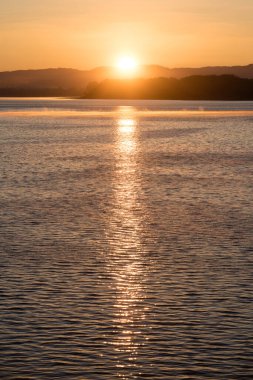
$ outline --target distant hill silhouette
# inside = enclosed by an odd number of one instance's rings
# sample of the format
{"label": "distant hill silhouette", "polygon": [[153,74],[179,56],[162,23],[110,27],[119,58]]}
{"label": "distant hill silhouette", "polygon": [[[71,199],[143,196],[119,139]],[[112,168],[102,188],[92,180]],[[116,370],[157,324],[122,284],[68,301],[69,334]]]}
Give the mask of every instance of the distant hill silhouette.
{"label": "distant hill silhouette", "polygon": [[253,100],[253,79],[240,78],[231,75],[211,76],[192,76],[180,79],[170,78],[137,79],[127,80],[106,80],[98,84],[93,83],[89,85],[83,97],[88,98],[117,99],[159,99],[182,100]]}
{"label": "distant hill silhouette", "polygon": [[[92,70],[79,70],[63,68],[36,70],[22,70],[16,71],[0,72],[0,96],[81,96],[85,91],[87,84],[93,82],[100,82],[106,79],[112,79],[118,77],[115,69],[111,67],[99,67]],[[157,65],[144,65],[140,67],[137,75],[145,79],[162,77],[179,79],[191,76],[228,75],[234,75],[241,78],[253,79],[253,64],[245,66],[233,66],[229,67],[225,66],[194,68],[177,68],[171,69]]]}

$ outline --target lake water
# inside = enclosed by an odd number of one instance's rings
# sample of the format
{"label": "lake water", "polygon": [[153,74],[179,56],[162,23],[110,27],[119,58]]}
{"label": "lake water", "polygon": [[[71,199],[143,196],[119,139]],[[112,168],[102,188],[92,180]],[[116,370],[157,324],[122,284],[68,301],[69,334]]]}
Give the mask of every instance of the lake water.
{"label": "lake water", "polygon": [[253,379],[252,269],[253,257],[253,102],[96,101],[53,99],[1,99],[0,104],[0,153],[1,183],[0,211],[1,308],[0,331],[1,339],[0,362],[1,379],[68,379],[72,380],[157,379],[162,380]]}

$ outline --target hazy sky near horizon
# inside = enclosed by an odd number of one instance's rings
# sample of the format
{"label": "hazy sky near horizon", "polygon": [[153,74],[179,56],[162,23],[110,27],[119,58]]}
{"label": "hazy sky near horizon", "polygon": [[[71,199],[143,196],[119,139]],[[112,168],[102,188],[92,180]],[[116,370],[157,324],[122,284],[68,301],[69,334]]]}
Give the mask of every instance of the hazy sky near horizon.
{"label": "hazy sky near horizon", "polygon": [[151,63],[163,65],[169,67],[176,67],[212,65],[232,65],[253,63],[253,0],[130,0],[124,1],[112,0],[0,0],[0,49],[1,53],[0,66],[1,71],[6,70],[53,67],[70,67],[84,69],[90,69],[97,66],[112,65],[119,56],[125,54],[133,55],[142,63]]}

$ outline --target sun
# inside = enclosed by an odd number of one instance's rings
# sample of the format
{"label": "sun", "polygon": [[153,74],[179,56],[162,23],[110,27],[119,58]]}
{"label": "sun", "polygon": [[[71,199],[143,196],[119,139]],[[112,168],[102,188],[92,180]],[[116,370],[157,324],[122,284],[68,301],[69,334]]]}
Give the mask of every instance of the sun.
{"label": "sun", "polygon": [[137,72],[138,64],[137,59],[132,56],[122,56],[117,60],[116,67],[121,74],[124,75],[132,75]]}

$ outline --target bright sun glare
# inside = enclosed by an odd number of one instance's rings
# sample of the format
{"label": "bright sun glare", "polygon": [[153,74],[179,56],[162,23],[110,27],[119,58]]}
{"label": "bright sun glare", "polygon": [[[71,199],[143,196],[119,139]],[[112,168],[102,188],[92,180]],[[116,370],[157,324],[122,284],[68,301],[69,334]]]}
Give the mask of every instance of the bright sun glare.
{"label": "bright sun glare", "polygon": [[130,75],[136,72],[138,65],[137,61],[134,57],[130,56],[123,56],[119,58],[116,65],[118,70],[123,74]]}

